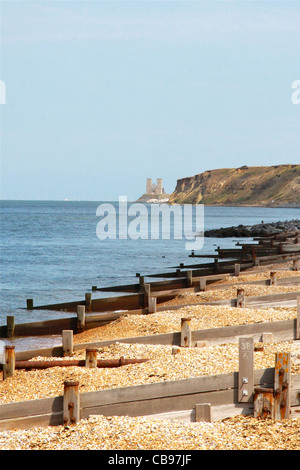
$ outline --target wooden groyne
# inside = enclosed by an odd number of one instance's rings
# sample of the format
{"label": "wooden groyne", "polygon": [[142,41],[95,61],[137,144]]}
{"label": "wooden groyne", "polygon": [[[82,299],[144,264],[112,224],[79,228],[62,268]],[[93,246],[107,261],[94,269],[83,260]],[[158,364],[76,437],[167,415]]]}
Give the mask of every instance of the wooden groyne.
{"label": "wooden groyne", "polygon": [[[190,421],[215,421],[240,414],[253,416],[262,419],[272,419],[279,420],[297,417],[300,410],[299,394],[300,390],[300,376],[291,374],[291,358],[289,353],[276,353],[274,359],[274,368],[253,370],[253,337],[244,337],[239,339],[239,368],[237,372],[212,376],[202,376],[180,380],[141,385],[83,393],[79,393],[80,385],[78,381],[64,382],[64,394],[55,397],[4,404],[0,405],[0,430],[19,429],[28,429],[39,426],[73,425],[82,419],[88,419],[91,415],[116,416],[153,416],[163,418],[186,418]],[[281,377],[283,360],[285,364],[284,381]],[[247,349],[247,357],[242,353]]]}
{"label": "wooden groyne", "polygon": [[[115,416],[149,416],[184,419],[191,421],[213,421],[241,414],[264,419],[270,418],[278,420],[300,416],[300,376],[291,374],[291,354],[283,351],[274,355],[274,367],[255,370],[253,357],[257,341],[263,349],[265,343],[300,340],[300,286],[299,265],[299,254],[297,248],[294,252],[272,254],[259,257],[251,251],[244,260],[237,258],[219,261],[219,256],[211,263],[174,267],[172,273],[160,273],[147,276],[137,275],[138,282],[130,285],[111,286],[103,288],[93,286],[82,301],[36,306],[32,300],[26,303],[29,310],[59,311],[74,314],[70,317],[15,325],[14,316],[7,317],[7,324],[0,327],[0,337],[7,339],[27,336],[61,334],[62,345],[48,348],[18,351],[11,345],[5,346],[5,360],[3,364],[3,380],[14,379],[15,370],[39,369],[39,373],[50,367],[122,367],[129,364],[133,367],[149,360],[144,358],[97,359],[97,351],[116,343],[159,345],[171,345],[175,355],[178,348],[203,348],[209,346],[239,344],[239,366],[237,371],[219,375],[199,376],[178,380],[166,381],[162,378],[160,382],[80,393],[80,381],[65,381],[63,395],[0,405],[0,430],[32,428],[37,426],[56,425],[70,426],[93,415]],[[180,309],[192,305],[213,305],[228,306],[238,309],[290,305],[297,306],[296,319],[270,321],[191,330],[190,318],[181,318],[181,330],[175,332],[73,344],[73,335],[111,322],[126,314],[146,315],[159,311]],[[170,299],[181,299],[180,294],[230,288],[236,287],[236,296],[232,298],[191,304],[184,296],[182,304],[163,305]],[[260,272],[259,266],[291,262],[290,269],[296,274],[285,277],[277,277],[276,271],[271,271],[268,279],[239,282],[239,275],[251,267],[251,274]],[[244,297],[240,284],[258,286],[292,286],[297,288],[293,291],[266,295]],[[124,294],[103,299],[92,297],[102,291]],[[81,351],[86,351],[86,359],[69,358]],[[222,280],[221,285],[215,283]]]}
{"label": "wooden groyne", "polygon": [[[71,330],[75,333],[82,331],[83,322],[85,329],[91,329],[115,320],[125,313],[138,314],[145,314],[166,309],[162,304],[177,297],[181,292],[198,292],[207,289],[217,289],[222,287],[211,285],[215,282],[229,276],[237,276],[248,268],[284,263],[288,261],[292,262],[292,270],[298,271],[300,259],[299,242],[299,235],[291,237],[285,233],[259,238],[259,244],[241,244],[241,248],[234,250],[235,258],[231,258],[232,254],[218,248],[213,262],[200,264],[188,265],[180,264],[169,272],[143,275],[136,273],[138,282],[133,284],[102,287],[92,286],[89,292],[85,293],[85,298],[81,300],[36,306],[33,299],[27,299],[26,305],[28,310],[45,310],[45,315],[50,311],[74,313],[75,315],[71,317],[27,323],[15,323],[15,316],[8,316],[6,325],[0,326],[0,338],[49,335],[60,334],[64,330]],[[285,302],[296,304],[299,292],[294,293],[276,294],[267,297],[247,298],[247,305],[271,304],[269,305]],[[277,252],[270,256],[267,245],[276,242],[284,243],[288,240],[289,251],[276,247]],[[276,280],[277,285],[299,285],[299,276]],[[237,298],[222,301],[206,302],[206,304],[220,304],[233,306],[237,304]],[[104,298],[96,298],[92,297],[99,292],[114,292],[120,295]],[[255,281],[248,284],[271,285],[275,281],[270,276],[270,280]],[[239,284],[235,279],[234,283],[227,282],[227,286]],[[261,256],[257,256],[257,245],[260,249]],[[183,304],[166,308],[181,308]],[[237,256],[236,251],[242,252],[243,256]],[[197,257],[192,251],[190,257]],[[79,316],[84,314],[84,322]],[[223,261],[224,257],[229,259]],[[293,245],[289,242],[293,240]],[[293,247],[294,251],[289,248]]]}

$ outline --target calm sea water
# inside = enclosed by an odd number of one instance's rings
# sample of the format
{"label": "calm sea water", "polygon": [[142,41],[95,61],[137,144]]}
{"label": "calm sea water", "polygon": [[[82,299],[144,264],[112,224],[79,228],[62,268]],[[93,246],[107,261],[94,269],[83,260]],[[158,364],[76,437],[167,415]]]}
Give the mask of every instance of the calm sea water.
{"label": "calm sea water", "polygon": [[[16,323],[61,317],[62,313],[30,311],[25,310],[27,298],[33,298],[35,305],[80,300],[84,298],[85,292],[89,292],[94,285],[100,287],[137,282],[136,273],[144,275],[168,271],[182,263],[188,264],[212,261],[208,259],[189,258],[190,252],[185,249],[186,239],[150,239],[101,240],[97,237],[96,230],[100,218],[96,216],[96,211],[101,202],[44,201],[1,201],[1,274],[0,325],[6,324],[6,315],[15,315]],[[204,228],[208,229],[243,224],[251,225],[257,223],[290,220],[299,218],[300,210],[283,208],[204,207]],[[237,239],[218,239],[210,238],[205,240],[201,253],[206,254],[213,254],[216,246],[228,247],[235,245]],[[114,294],[93,293],[94,298]],[[114,203],[114,207],[118,210],[118,203]]]}

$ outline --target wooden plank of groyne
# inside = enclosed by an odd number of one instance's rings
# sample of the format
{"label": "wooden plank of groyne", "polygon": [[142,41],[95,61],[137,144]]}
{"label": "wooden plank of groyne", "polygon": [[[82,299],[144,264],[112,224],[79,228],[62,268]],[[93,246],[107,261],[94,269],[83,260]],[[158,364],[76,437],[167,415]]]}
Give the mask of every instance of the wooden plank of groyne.
{"label": "wooden plank of groyne", "polygon": [[70,318],[61,319],[49,320],[34,322],[15,324],[15,336],[25,336],[38,335],[61,334],[62,330],[66,330],[71,329],[76,330],[77,318]]}
{"label": "wooden plank of groyne", "polygon": [[106,416],[116,415],[119,416],[144,416],[159,413],[173,411],[175,407],[179,410],[182,410],[188,408],[194,408],[196,403],[207,402],[208,399],[212,405],[219,406],[234,400],[234,390],[221,390],[223,391],[218,391],[198,393],[191,395],[187,394],[182,397],[176,397],[172,396],[168,397],[159,397],[149,400],[141,401],[132,400],[125,403],[112,403],[105,405],[100,403],[82,408],[82,418],[85,419],[92,415],[100,414]]}
{"label": "wooden plank of groyne", "polygon": [[[104,298],[98,299],[92,299],[91,303],[90,312],[104,312],[124,310],[132,310],[142,308],[144,305],[144,293],[139,294],[122,295],[115,297]],[[38,310],[50,310],[57,311],[68,312],[72,313],[77,311],[78,306],[85,305],[85,301],[81,302],[69,302],[56,304],[52,304],[33,307]],[[161,295],[161,301],[166,301],[171,299],[173,295],[169,295],[165,292],[165,296]]]}
{"label": "wooden plank of groyne", "polygon": [[32,417],[36,415],[46,415],[52,413],[58,413],[62,412],[63,406],[63,396],[48,398],[35,400],[31,400],[19,402],[3,404],[0,405],[0,422],[7,419],[15,419],[19,418]]}
{"label": "wooden plank of groyne", "polygon": [[[124,308],[129,309],[139,308],[141,301],[141,295],[137,294],[133,294],[129,295],[122,295],[114,297],[95,299],[91,299],[91,310],[94,311],[100,312],[104,311],[117,310]],[[34,310],[52,310],[73,312],[77,312],[77,307],[80,305],[86,305],[86,300],[69,302],[53,304],[43,305],[34,307]]]}
{"label": "wooden plank of groyne", "polygon": [[[205,341],[209,346],[217,344],[221,344],[237,342],[240,336],[252,335],[255,341],[260,342],[263,334],[267,331],[273,334],[274,341],[287,340],[296,339],[296,319],[292,320],[287,320],[231,326],[197,330],[192,330],[192,343],[199,341]],[[74,350],[84,349],[89,346],[94,347],[103,347],[116,342],[151,344],[168,344],[180,346],[181,342],[181,332],[168,333],[143,336],[100,341],[92,343],[78,344],[74,344]]]}
{"label": "wooden plank of groyne", "polygon": [[[273,340],[276,341],[297,339],[296,335],[297,319],[291,320],[274,321],[263,323],[259,323],[222,327],[192,331],[192,343],[199,341],[204,341],[209,345],[232,343],[237,342],[240,336],[252,335],[255,341],[261,341],[263,333],[267,331],[273,334]],[[176,332],[135,337],[120,338],[116,339],[100,341],[90,343],[74,344],[73,347],[74,351],[77,351],[92,347],[100,348],[118,342],[148,344],[167,344],[180,346],[181,338],[181,332]],[[23,351],[16,351],[16,360],[26,360],[36,356],[53,357],[60,357],[64,354],[62,346],[56,346],[51,348],[39,349]]]}
{"label": "wooden plank of groyne", "polygon": [[[300,291],[295,292],[291,292],[278,294],[274,294],[259,296],[251,296],[245,297],[245,302],[246,306],[250,307],[265,304],[265,305],[270,304],[281,303],[285,301],[295,301],[296,306],[297,296],[300,296]],[[221,305],[236,306],[236,298],[232,299],[225,299],[213,301],[203,302],[196,303],[191,305]],[[180,308],[187,305],[180,305],[182,306],[177,306],[163,307],[163,309]],[[158,310],[162,309],[162,307],[159,307]]]}
{"label": "wooden plank of groyne", "polygon": [[[238,373],[234,373],[185,379],[177,381],[163,382],[91,392],[80,394],[81,416],[84,419],[93,414],[115,415],[146,415],[171,411],[178,411],[194,408],[196,403],[210,403],[217,407],[221,407],[223,414],[225,409],[237,404],[237,395]],[[8,429],[27,428],[39,425],[53,425],[62,424],[63,414],[63,396],[52,398],[0,405],[0,430]],[[274,383],[274,368],[254,371],[254,385],[269,387]],[[299,376],[291,376],[292,391],[291,396],[291,406],[299,406],[299,391],[300,383]]]}

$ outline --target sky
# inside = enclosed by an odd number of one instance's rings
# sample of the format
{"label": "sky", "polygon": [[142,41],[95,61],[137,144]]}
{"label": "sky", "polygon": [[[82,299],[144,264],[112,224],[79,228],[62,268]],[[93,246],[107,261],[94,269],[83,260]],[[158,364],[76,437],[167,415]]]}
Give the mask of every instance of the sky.
{"label": "sky", "polygon": [[147,178],[162,178],[165,191],[169,193],[175,190],[177,180],[213,169],[300,163],[300,106],[291,99],[293,91],[292,84],[300,78],[300,1],[259,1],[171,0],[107,1],[95,0],[29,1],[1,0],[0,82],[5,88],[5,102],[1,101],[1,199],[112,201],[124,196],[133,201],[145,192]]}

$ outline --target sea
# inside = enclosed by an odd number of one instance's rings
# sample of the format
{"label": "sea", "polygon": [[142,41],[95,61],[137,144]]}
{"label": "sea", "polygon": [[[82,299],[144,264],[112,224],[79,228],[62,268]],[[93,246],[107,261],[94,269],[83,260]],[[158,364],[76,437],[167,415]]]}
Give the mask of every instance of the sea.
{"label": "sea", "polygon": [[[191,249],[187,247],[187,234],[182,228],[182,237],[178,236],[178,218],[169,214],[170,225],[154,237],[150,229],[154,222],[150,212],[155,204],[144,204],[141,212],[129,211],[133,204],[128,203],[128,217],[127,224],[131,223],[131,230],[119,237],[120,212],[120,201],[23,201],[1,200],[0,205],[0,254],[1,264],[0,325],[5,325],[7,315],[15,315],[15,323],[23,323],[60,318],[71,314],[46,310],[26,310],[26,300],[32,298],[35,306],[83,300],[86,292],[92,292],[92,299],[116,295],[110,292],[93,292],[91,286],[103,287],[137,283],[137,273],[144,276],[147,282],[147,275],[174,271],[181,264],[188,265],[212,262],[211,258],[191,258]],[[224,227],[299,219],[300,209],[296,208],[246,207],[217,207],[203,206],[202,210],[203,224],[202,229],[206,230]],[[197,233],[196,212],[189,235],[195,234],[194,240],[203,240],[201,247],[195,254],[212,255],[218,246],[224,248],[235,247],[237,242],[248,240],[233,238],[201,238],[201,232]],[[61,344],[61,338],[26,338],[18,341],[18,349],[28,349],[56,344]],[[146,222],[149,229],[147,233],[142,230]],[[106,222],[107,236],[103,235]],[[184,218],[184,206],[180,207]],[[116,226],[115,233],[113,222]]]}

